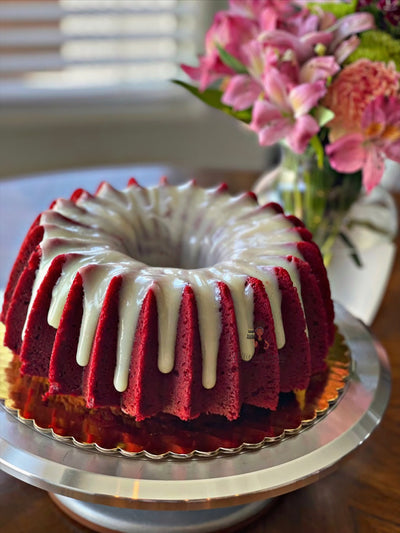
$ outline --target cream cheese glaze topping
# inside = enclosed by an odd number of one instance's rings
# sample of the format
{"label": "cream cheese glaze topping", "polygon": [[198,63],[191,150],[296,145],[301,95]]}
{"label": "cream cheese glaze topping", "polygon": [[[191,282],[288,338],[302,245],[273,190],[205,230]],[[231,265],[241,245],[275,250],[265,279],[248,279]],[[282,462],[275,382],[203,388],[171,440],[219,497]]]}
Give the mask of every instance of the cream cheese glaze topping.
{"label": "cream cheese glaze topping", "polygon": [[198,311],[203,363],[202,381],[205,389],[215,386],[220,329],[218,281],[223,281],[229,288],[233,299],[242,358],[249,361],[254,353],[254,341],[248,338],[248,330],[253,329],[253,296],[251,286],[245,282],[250,275],[262,281],[270,301],[278,348],[286,344],[281,312],[281,296],[274,268],[279,265],[287,270],[301,298],[298,272],[294,264],[285,258],[289,255],[302,258],[295,244],[302,239],[282,214],[276,213],[273,209],[258,207],[247,194],[233,197],[223,189],[203,189],[190,183],[177,187],[164,184],[157,187],[145,188],[133,185],[120,192],[105,182],[94,197],[84,192],[75,202],[61,199],[41,215],[40,223],[44,228],[44,237],[41,244],[42,256],[33,289],[31,305],[53,259],[62,253],[66,255],[60,278],[53,290],[48,322],[52,327],[58,327],[68,294],[77,272],[82,276],[84,291],[83,316],[76,360],[81,367],[88,364],[99,316],[107,289],[112,278],[121,275],[122,281],[119,298],[119,327],[114,386],[120,392],[126,390],[131,356],[137,322],[143,301],[149,289],[153,290],[157,300],[159,349],[158,364],[160,372],[169,373],[174,366],[177,323],[183,289],[188,283],[194,292]]}

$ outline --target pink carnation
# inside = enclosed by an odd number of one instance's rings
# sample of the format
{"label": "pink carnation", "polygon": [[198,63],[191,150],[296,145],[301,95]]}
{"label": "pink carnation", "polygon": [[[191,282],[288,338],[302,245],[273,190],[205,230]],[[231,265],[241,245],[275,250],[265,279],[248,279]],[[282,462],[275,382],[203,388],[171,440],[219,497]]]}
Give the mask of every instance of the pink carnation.
{"label": "pink carnation", "polygon": [[334,141],[345,134],[354,133],[360,133],[362,128],[361,123],[363,114],[368,104],[379,96],[394,97],[399,94],[399,84],[400,74],[396,72],[394,63],[386,64],[379,62],[373,62],[367,59],[361,59],[344,68],[335,79],[329,88],[323,104],[335,113],[335,117],[328,125],[330,129],[330,140]]}

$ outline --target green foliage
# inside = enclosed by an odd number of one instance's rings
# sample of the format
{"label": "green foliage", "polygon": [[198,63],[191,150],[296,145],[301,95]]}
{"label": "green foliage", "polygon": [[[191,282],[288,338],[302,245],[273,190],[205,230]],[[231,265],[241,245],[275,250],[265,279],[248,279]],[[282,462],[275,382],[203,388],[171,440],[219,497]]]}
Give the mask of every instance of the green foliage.
{"label": "green foliage", "polygon": [[311,138],[310,143],[311,147],[314,149],[317,159],[317,164],[319,169],[322,169],[324,165],[324,149],[318,135],[315,135]]}
{"label": "green foliage", "polygon": [[343,2],[338,3],[332,2],[308,2],[307,6],[310,11],[315,12],[317,8],[321,9],[326,12],[330,12],[337,18],[341,18],[347,15],[351,14],[355,12],[357,8],[357,0],[353,0],[349,3]]}
{"label": "green foliage", "polygon": [[318,105],[313,112],[313,116],[317,121],[319,126],[322,127],[324,126],[330,121],[334,118],[335,114],[329,109],[321,105]]}
{"label": "green foliage", "polygon": [[380,30],[369,30],[360,34],[360,44],[356,50],[348,57],[345,63],[347,64],[352,63],[361,58],[366,58],[375,61],[379,61],[387,63],[391,60],[394,61],[397,70],[400,70],[400,40],[395,39],[386,33]]}
{"label": "green foliage", "polygon": [[248,72],[246,66],[240,61],[235,57],[228,52],[221,46],[217,44],[217,48],[222,62],[227,66],[233,69],[236,73],[241,74],[247,74]]}
{"label": "green foliage", "polygon": [[203,102],[212,107],[222,111],[235,118],[245,123],[251,123],[251,109],[239,111],[234,110],[233,108],[222,103],[221,100],[223,93],[221,90],[213,88],[209,88],[202,92],[197,88],[187,83],[180,80],[172,80],[172,82],[186,89]]}

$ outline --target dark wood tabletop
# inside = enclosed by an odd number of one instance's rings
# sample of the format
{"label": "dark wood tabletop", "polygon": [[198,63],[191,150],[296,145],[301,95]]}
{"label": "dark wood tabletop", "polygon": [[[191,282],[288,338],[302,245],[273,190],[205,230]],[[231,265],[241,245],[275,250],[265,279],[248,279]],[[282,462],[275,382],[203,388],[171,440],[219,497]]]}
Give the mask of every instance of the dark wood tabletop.
{"label": "dark wood tabletop", "polygon": [[[240,525],[238,531],[249,533],[304,533],[400,533],[400,315],[400,253],[397,254],[389,283],[379,311],[371,327],[371,331],[379,340],[387,352],[392,368],[392,392],[389,405],[381,423],[371,436],[348,459],[341,463],[335,471],[317,482],[275,499],[274,505],[250,523]],[[55,505],[46,492],[0,471],[0,533],[39,533],[50,531],[61,533],[81,533],[91,531],[69,518]],[[233,190],[248,188],[255,179],[254,173],[238,172],[205,171],[196,173],[200,183],[210,184],[216,181],[229,181]],[[10,224],[11,212],[7,211],[7,221],[3,199],[13,190],[19,190],[23,197],[23,181],[0,182],[1,225]],[[52,195],[53,182],[47,190],[41,189],[40,197],[30,203],[37,205],[37,211],[47,207],[47,195]],[[19,242],[10,242],[9,231],[1,231],[1,250],[18,248]],[[75,175],[64,174],[61,186],[66,189],[74,188]],[[394,197],[400,213],[400,193],[394,193]],[[151,172],[169,173],[164,167],[158,167]],[[7,261],[2,257],[2,269],[9,268]],[[94,173],[87,181],[97,179],[99,173]],[[400,250],[400,233],[395,244]]]}

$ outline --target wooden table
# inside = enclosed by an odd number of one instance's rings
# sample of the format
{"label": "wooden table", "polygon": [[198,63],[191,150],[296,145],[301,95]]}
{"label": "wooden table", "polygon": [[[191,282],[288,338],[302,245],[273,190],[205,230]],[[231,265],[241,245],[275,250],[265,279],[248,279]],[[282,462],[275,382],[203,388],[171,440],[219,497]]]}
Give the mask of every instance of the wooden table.
{"label": "wooden table", "polygon": [[[387,351],[392,366],[392,394],[390,404],[380,425],[369,439],[333,473],[314,484],[278,498],[273,508],[247,525],[242,525],[239,531],[249,533],[287,533],[291,532],[322,533],[400,533],[400,318],[400,254],[398,253],[386,293],[380,309],[371,329]],[[24,483],[0,471],[0,533],[41,533],[47,531],[56,531],[60,533],[81,533],[90,531],[67,518],[49,498],[46,492]],[[206,171],[196,173],[200,183],[210,183],[229,179],[233,189],[248,188],[255,177],[253,173]],[[162,167],[151,170],[177,177],[177,172],[173,169]],[[76,176],[70,176],[66,173],[62,182],[64,188],[70,187]],[[8,243],[7,231],[3,233],[1,247],[14,247],[19,243]],[[46,201],[46,192],[42,190],[35,201],[37,205]],[[84,186],[93,191],[87,183],[94,180],[92,176],[85,180]],[[400,193],[394,195],[400,212]],[[400,249],[400,233],[397,238],[397,248]],[[2,223],[6,213],[2,210]],[[136,173],[140,179],[142,170]]]}

